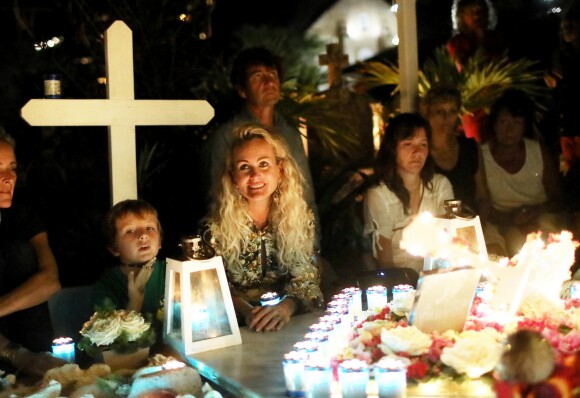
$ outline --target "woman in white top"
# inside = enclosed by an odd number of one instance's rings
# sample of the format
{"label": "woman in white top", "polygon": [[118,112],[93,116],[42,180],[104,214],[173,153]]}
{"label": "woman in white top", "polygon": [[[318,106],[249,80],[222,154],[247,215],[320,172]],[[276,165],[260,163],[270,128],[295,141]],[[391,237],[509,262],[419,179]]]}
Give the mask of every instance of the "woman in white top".
{"label": "woman in white top", "polygon": [[417,114],[405,113],[397,116],[389,122],[375,162],[375,173],[378,183],[367,191],[365,202],[365,234],[372,234],[373,242],[373,253],[380,267],[410,267],[422,271],[423,259],[409,254],[399,246],[403,228],[410,223],[412,217],[427,210],[437,216],[444,213],[443,205],[445,200],[453,199],[453,191],[450,183],[444,176],[434,173],[434,165],[429,153],[431,130],[428,122]]}
{"label": "woman in white top", "polygon": [[545,233],[550,232],[559,232],[564,227],[562,214],[557,214],[562,209],[560,178],[555,158],[540,142],[528,137],[533,137],[533,124],[534,104],[526,95],[518,91],[507,91],[492,107],[489,120],[492,136],[491,140],[481,146],[486,178],[487,199],[478,206],[484,223],[483,229],[487,245],[498,245],[505,249],[507,255],[512,256],[518,253],[524,243],[528,233],[540,230]]}

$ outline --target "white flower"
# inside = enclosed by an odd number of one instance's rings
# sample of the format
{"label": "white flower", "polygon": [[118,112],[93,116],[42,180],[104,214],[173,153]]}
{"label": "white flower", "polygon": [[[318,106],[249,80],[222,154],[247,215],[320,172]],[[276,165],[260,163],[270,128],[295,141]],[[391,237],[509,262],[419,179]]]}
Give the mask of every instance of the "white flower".
{"label": "white flower", "polygon": [[444,348],[441,356],[441,360],[444,364],[453,368],[459,373],[465,374],[471,378],[477,378],[486,373],[492,371],[500,359],[502,350],[501,337],[500,333],[491,328],[487,328],[480,332],[472,331],[468,331],[461,333],[454,346]]}
{"label": "white flower", "polygon": [[150,323],[146,322],[140,314],[132,310],[131,312],[123,314],[120,318],[120,322],[122,330],[127,334],[128,341],[134,341],[138,339],[142,334],[150,328]]}
{"label": "white flower", "polygon": [[557,301],[551,300],[539,294],[530,294],[522,302],[519,309],[523,316],[527,318],[543,318],[546,314],[555,321],[565,323],[569,315],[566,311],[563,301],[559,300]]}
{"label": "white flower", "polygon": [[122,333],[121,323],[119,318],[115,317],[111,317],[104,319],[95,319],[88,329],[81,331],[82,334],[90,339],[92,343],[98,346],[104,346],[112,344]]}
{"label": "white flower", "polygon": [[392,312],[399,316],[408,316],[412,309],[414,304],[415,297],[416,291],[412,291],[405,294],[401,294],[398,298],[392,300],[389,304]]}
{"label": "white flower", "polygon": [[381,338],[382,344],[378,345],[385,354],[404,352],[412,356],[417,356],[426,353],[432,344],[431,336],[424,333],[414,326],[405,327],[400,326],[388,330],[384,329],[381,333]]}

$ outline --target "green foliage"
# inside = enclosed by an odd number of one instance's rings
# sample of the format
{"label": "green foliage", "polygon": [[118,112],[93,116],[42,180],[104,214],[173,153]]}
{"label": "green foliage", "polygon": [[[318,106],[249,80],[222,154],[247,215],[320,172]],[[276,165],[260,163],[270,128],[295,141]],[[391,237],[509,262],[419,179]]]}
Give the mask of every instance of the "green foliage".
{"label": "green foliage", "polygon": [[[537,102],[539,109],[544,109],[542,103],[548,93],[543,82],[544,71],[536,69],[537,62],[526,59],[510,60],[506,54],[495,60],[488,60],[481,51],[477,52],[459,72],[454,61],[449,55],[444,45],[436,49],[431,58],[427,59],[419,73],[419,96],[423,97],[434,84],[441,84],[456,87],[461,92],[463,101],[462,113],[469,113],[477,109],[488,109],[506,89],[518,89],[523,91]],[[362,81],[369,89],[385,85],[396,85],[394,93],[399,92],[399,78],[397,66],[377,62],[362,63],[361,69],[364,73]]]}

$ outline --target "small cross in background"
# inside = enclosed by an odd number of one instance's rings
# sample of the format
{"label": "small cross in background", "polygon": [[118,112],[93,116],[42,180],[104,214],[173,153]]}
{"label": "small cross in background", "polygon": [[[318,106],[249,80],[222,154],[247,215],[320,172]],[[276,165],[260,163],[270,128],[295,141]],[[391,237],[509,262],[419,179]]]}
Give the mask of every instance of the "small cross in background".
{"label": "small cross in background", "polygon": [[343,53],[341,44],[336,43],[331,43],[326,46],[327,53],[319,55],[319,65],[327,65],[328,69],[328,81],[330,89],[342,87],[342,69],[348,65],[348,55]]}

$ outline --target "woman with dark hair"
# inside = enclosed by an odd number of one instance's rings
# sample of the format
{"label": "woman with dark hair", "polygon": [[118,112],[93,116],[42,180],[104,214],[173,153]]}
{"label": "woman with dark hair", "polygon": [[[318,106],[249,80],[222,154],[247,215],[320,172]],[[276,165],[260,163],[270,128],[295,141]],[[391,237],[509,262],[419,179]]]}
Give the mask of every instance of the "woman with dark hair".
{"label": "woman with dark hair", "polygon": [[429,153],[431,130],[429,123],[417,114],[403,113],[391,120],[386,129],[384,137],[377,155],[374,168],[377,184],[368,190],[365,200],[365,234],[372,234],[373,242],[373,253],[380,267],[411,267],[418,271],[422,270],[423,260],[409,254],[399,247],[402,230],[416,214],[427,211],[437,215],[444,213],[443,205],[445,200],[453,199],[453,191],[450,183],[445,177],[434,172],[434,165]]}
{"label": "woman with dark hair", "polygon": [[544,232],[559,232],[564,224],[561,215],[556,213],[561,210],[561,193],[560,178],[555,158],[542,144],[535,139],[533,126],[534,104],[525,94],[519,91],[511,90],[505,92],[492,107],[489,120],[492,137],[489,141],[481,146],[486,178],[484,190],[488,192],[487,199],[480,203],[480,211],[484,224],[484,231],[487,245],[499,245],[511,256],[519,252],[529,232],[540,230]]}

